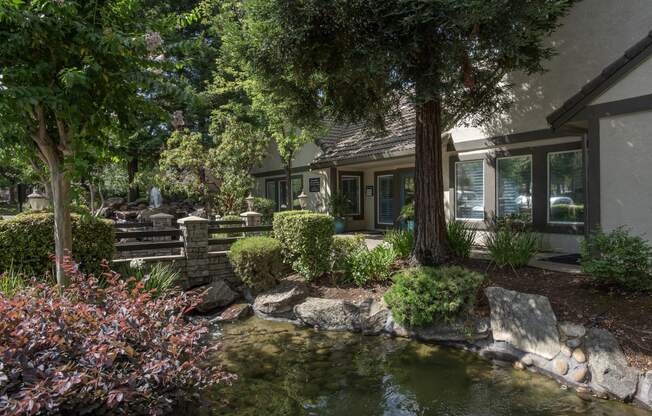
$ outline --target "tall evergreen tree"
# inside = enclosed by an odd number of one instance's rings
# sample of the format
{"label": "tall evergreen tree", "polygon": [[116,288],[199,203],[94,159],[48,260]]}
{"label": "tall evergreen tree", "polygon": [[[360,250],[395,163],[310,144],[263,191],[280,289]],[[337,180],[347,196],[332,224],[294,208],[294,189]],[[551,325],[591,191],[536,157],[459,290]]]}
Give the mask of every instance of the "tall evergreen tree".
{"label": "tall evergreen tree", "polygon": [[519,70],[529,74],[543,71],[542,63],[555,52],[544,41],[558,25],[558,21],[572,6],[574,0],[387,0],[248,0],[242,3],[241,34],[228,39],[249,67],[264,84],[265,88],[295,103],[286,116],[296,120],[315,119],[325,109],[340,121],[364,121],[381,126],[388,117],[397,114],[400,104],[407,99],[414,105],[417,117],[416,134],[416,176],[415,210],[417,223],[413,259],[418,264],[440,264],[447,256],[443,198],[442,151],[442,131],[458,122],[480,123],[508,107],[510,87],[505,80],[506,74]]}

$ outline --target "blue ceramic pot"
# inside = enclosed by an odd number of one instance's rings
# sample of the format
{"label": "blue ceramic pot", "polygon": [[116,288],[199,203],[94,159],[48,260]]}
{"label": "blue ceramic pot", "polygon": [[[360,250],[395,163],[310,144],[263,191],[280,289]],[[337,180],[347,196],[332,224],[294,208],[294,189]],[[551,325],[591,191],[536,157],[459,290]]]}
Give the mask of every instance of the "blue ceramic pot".
{"label": "blue ceramic pot", "polygon": [[345,232],[346,230],[346,220],[342,218],[335,218],[335,233],[337,234],[341,234]]}

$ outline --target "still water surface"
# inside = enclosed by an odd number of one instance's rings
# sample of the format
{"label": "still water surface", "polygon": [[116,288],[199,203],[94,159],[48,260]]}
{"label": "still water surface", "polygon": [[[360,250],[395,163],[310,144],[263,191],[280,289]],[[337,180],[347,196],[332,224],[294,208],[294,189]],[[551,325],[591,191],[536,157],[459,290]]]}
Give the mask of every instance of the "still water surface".
{"label": "still water surface", "polygon": [[210,409],[206,414],[223,415],[398,415],[482,416],[533,415],[651,416],[651,413],[617,403],[597,400],[585,401],[569,390],[562,389],[558,383],[541,376],[496,365],[481,359],[472,353],[405,340],[385,337],[367,337],[355,334],[298,329],[291,324],[265,321],[253,317],[247,321],[223,326],[221,338],[224,347],[215,357],[216,361],[226,364],[227,369],[239,375],[239,380],[231,386],[219,386],[209,393]]}

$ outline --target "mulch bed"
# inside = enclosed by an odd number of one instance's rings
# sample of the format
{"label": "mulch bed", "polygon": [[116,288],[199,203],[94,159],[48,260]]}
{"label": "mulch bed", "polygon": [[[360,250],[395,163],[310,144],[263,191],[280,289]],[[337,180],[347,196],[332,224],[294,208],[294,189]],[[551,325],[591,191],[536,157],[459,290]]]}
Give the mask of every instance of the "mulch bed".
{"label": "mulch bed", "polygon": [[[463,265],[473,270],[487,275],[485,286],[497,286],[526,293],[538,294],[548,297],[558,320],[584,324],[587,328],[599,327],[609,330],[617,337],[630,364],[640,369],[648,371],[652,370],[652,295],[625,291],[614,287],[596,285],[586,276],[551,271],[528,267],[516,270],[492,268],[486,260],[467,260]],[[356,302],[369,298],[380,300],[389,287],[389,283],[360,288],[351,285],[339,286],[326,277],[309,285],[311,296],[343,299]],[[489,315],[489,307],[485,296],[480,291],[476,307],[476,314]]]}

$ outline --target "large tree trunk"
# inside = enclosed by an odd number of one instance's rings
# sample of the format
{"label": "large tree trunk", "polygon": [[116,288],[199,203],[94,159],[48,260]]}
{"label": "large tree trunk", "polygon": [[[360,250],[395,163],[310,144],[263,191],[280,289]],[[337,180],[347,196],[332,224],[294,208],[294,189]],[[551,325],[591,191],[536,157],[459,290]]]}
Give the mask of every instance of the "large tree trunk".
{"label": "large tree trunk", "polygon": [[440,102],[432,100],[418,105],[416,109],[415,190],[415,219],[416,227],[412,263],[416,265],[439,265],[447,260],[447,244],[446,227],[443,198],[444,194],[442,166],[441,109]]}
{"label": "large tree trunk", "polygon": [[139,198],[139,191],[138,187],[134,182],[136,174],[138,171],[138,157],[134,156],[129,160],[127,164],[128,178],[128,187],[129,185],[128,194],[128,202],[132,202]]}

